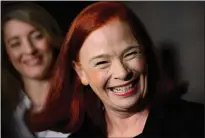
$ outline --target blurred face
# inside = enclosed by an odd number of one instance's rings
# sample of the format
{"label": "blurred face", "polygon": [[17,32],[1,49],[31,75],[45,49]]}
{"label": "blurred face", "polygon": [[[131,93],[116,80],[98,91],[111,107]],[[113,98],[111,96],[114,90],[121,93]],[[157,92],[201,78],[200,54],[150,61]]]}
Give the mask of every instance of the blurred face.
{"label": "blurred face", "polygon": [[75,63],[75,68],[79,76],[82,81],[88,83],[93,90],[103,103],[106,109],[110,109],[121,110],[125,111],[137,105],[137,101],[145,94],[146,90],[146,75],[142,72],[144,72],[145,60],[142,48],[134,37],[130,30],[129,26],[125,23],[116,20],[110,22],[106,25],[92,32],[87,38],[82,46],[80,50],[79,57],[80,63]]}
{"label": "blurred face", "polygon": [[38,79],[43,79],[43,78],[48,71],[52,61],[52,49],[46,37],[38,30],[33,26],[27,23],[17,20],[10,20],[5,24],[4,31],[4,41],[6,45],[6,50],[9,58],[11,62],[14,67],[20,74],[23,78]]}

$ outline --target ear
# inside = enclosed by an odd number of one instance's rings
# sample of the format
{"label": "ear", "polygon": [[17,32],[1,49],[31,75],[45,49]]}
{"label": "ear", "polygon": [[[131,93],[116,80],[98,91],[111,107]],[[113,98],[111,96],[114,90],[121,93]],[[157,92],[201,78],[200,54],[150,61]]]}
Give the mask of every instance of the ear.
{"label": "ear", "polygon": [[73,67],[76,72],[78,75],[83,85],[88,85],[88,80],[84,71],[81,64],[75,61],[72,61]]}

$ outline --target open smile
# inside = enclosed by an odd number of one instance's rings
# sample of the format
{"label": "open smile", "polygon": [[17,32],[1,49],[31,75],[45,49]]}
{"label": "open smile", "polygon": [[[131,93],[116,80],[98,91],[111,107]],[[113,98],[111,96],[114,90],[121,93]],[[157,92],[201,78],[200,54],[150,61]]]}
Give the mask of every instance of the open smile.
{"label": "open smile", "polygon": [[140,79],[140,75],[138,78],[131,82],[130,83],[119,86],[112,87],[108,88],[111,92],[118,96],[127,96],[131,94],[135,91],[135,87],[136,88],[138,83]]}
{"label": "open smile", "polygon": [[24,64],[28,66],[33,66],[38,65],[42,62],[42,58],[43,57],[40,56],[30,59],[24,61]]}

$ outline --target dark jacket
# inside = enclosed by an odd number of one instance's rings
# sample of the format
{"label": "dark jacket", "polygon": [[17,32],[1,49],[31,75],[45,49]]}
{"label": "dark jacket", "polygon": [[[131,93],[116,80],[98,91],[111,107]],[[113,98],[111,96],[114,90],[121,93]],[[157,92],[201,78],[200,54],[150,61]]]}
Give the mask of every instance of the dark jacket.
{"label": "dark jacket", "polygon": [[[175,101],[160,107],[155,107],[151,108],[143,133],[142,133],[134,138],[150,138],[148,137],[155,138],[172,138],[200,138],[204,137],[204,106],[205,105],[192,102],[188,102],[184,100],[177,100]],[[70,135],[69,138],[73,138],[92,137],[98,138],[99,137],[103,137],[103,134],[97,126],[93,125],[89,119],[86,119],[83,125],[80,130]]]}

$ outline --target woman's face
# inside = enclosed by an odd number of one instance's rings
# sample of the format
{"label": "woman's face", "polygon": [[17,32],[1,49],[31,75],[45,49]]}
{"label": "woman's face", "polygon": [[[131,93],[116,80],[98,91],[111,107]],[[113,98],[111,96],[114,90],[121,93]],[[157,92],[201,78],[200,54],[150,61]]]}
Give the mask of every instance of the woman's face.
{"label": "woman's face", "polygon": [[75,68],[81,80],[86,81],[101,100],[106,108],[111,108],[117,110],[127,110],[137,105],[138,99],[144,95],[146,91],[146,77],[144,74],[145,60],[142,48],[134,37],[130,30],[129,26],[125,23],[121,22],[117,20],[114,20],[94,31],[89,35],[82,46],[80,50],[79,56],[80,64],[75,62]]}
{"label": "woman's face", "polygon": [[6,50],[9,58],[13,66],[20,74],[23,78],[36,79],[44,79],[44,78],[49,69],[52,62],[52,49],[49,43],[47,38],[36,28],[28,23],[17,20],[10,20],[5,24],[4,29],[4,41],[6,46]]}

